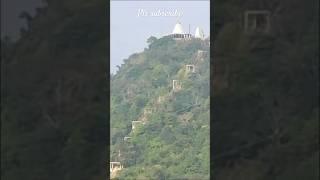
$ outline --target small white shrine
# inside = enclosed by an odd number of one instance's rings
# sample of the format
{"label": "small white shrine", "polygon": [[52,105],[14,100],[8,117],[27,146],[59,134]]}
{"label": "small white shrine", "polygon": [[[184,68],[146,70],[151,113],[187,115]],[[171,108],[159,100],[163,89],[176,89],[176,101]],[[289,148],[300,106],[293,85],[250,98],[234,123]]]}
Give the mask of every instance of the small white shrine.
{"label": "small white shrine", "polygon": [[115,171],[122,170],[123,169],[123,165],[119,162],[110,162],[110,173],[113,173]]}
{"label": "small white shrine", "polygon": [[205,38],[205,36],[203,30],[199,27],[197,27],[195,33],[195,38],[198,38],[204,40]]}
{"label": "small white shrine", "polygon": [[174,80],[173,79],[172,84],[173,91],[178,91],[182,89],[182,86],[180,81],[178,80]]}
{"label": "small white shrine", "polygon": [[192,72],[190,73],[195,73],[195,66],[191,64],[187,64],[186,67],[186,71],[187,73]]}

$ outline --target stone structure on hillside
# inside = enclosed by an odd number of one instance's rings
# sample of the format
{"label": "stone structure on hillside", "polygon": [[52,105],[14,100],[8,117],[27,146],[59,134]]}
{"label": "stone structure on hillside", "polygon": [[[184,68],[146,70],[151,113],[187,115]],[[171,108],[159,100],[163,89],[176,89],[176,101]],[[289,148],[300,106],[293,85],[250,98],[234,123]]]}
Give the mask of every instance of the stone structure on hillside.
{"label": "stone structure on hillside", "polygon": [[188,72],[195,73],[195,66],[191,64],[187,64],[186,67],[186,72],[187,72],[190,73]]}
{"label": "stone structure on hillside", "polygon": [[207,51],[202,50],[198,50],[197,53],[196,57],[196,61],[200,61],[198,60],[203,61],[207,54]]}
{"label": "stone structure on hillside", "polygon": [[250,11],[246,11],[244,15],[244,28],[246,33],[268,33],[270,30],[271,23],[270,22],[270,18],[271,14],[270,11],[264,10],[252,10]]}
{"label": "stone structure on hillside", "polygon": [[111,178],[110,176],[111,179],[115,178],[116,175],[119,170],[120,172],[123,168],[123,165],[119,162],[110,162],[110,174]]}
{"label": "stone structure on hillside", "polygon": [[144,112],[143,114],[146,115],[150,114],[154,111],[153,110],[152,108],[146,108],[145,107]]}
{"label": "stone structure on hillside", "polygon": [[136,129],[138,125],[139,124],[143,124],[143,121],[132,121],[132,130]]}
{"label": "stone structure on hillside", "polygon": [[182,86],[180,81],[178,80],[174,80],[173,79],[172,84],[173,91],[178,91],[182,89]]}
{"label": "stone structure on hillside", "polygon": [[164,102],[165,100],[165,96],[159,96],[157,102],[160,103]]}

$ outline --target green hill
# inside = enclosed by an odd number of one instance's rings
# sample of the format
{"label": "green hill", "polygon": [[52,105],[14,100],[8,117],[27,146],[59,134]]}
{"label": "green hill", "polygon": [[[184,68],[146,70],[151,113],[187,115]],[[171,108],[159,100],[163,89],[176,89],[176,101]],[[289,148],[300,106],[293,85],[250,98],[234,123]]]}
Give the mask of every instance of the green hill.
{"label": "green hill", "polygon": [[[210,77],[209,45],[207,41],[193,39],[188,41],[176,41],[169,37],[165,37],[158,39],[152,37],[148,40],[149,46],[144,52],[135,54],[129,57],[112,78],[111,83],[111,160],[123,162],[124,168],[119,175],[119,179],[176,179],[180,178],[193,179],[208,179],[209,175],[209,113]],[[181,89],[173,90],[173,79],[181,84]],[[132,121],[142,121],[141,125],[132,130]],[[185,65],[194,65],[194,72],[188,70]],[[130,140],[124,141],[124,136],[130,136]],[[118,155],[120,149],[120,158]]]}
{"label": "green hill", "polygon": [[[235,180],[317,180],[319,176],[319,26],[319,0],[302,1],[298,0],[267,0],[257,1],[215,0],[214,5],[214,34],[210,34],[215,46],[211,71],[214,76],[214,91],[211,104],[213,121],[209,124],[214,135],[209,141],[214,151],[211,155],[214,164],[213,175],[215,179]],[[48,0],[48,7],[41,10],[38,15],[29,22],[30,30],[22,32],[22,38],[12,45],[1,40],[1,178],[13,180],[58,179],[97,180],[106,178],[106,161],[109,155],[106,151],[106,127],[108,94],[106,84],[107,43],[106,1]],[[199,42],[191,41],[180,45],[166,38],[155,40],[145,52],[131,56],[112,79],[111,90],[116,93],[112,97],[112,110],[112,159],[124,161],[124,169],[117,177],[139,177],[148,179],[156,177],[186,177],[195,179],[208,176],[208,131],[205,126],[208,116],[207,107],[209,103],[207,90],[208,74],[208,59],[198,65],[202,68],[196,68],[195,77],[183,74],[184,66],[191,62],[198,49],[208,49]],[[243,13],[249,9],[266,9],[271,12],[273,33],[266,35],[247,36],[243,32]],[[160,96],[174,97],[172,101],[163,101],[149,118],[145,126],[137,129],[136,134],[131,134],[131,121],[139,120],[145,107],[155,107],[153,103]],[[172,80],[182,78],[182,90],[171,96]],[[132,137],[132,144],[125,144],[122,139],[128,135]],[[180,121],[185,113],[187,118],[192,114],[189,122]],[[117,152],[121,149],[121,159],[117,159]]]}
{"label": "green hill", "polygon": [[[247,0],[242,2],[233,0],[216,0],[215,5],[215,16],[214,25],[215,29],[213,65],[213,94],[212,111],[213,121],[210,126],[215,135],[211,138],[213,151],[212,155],[214,166],[213,174],[215,179],[234,180],[300,180],[304,179],[315,180],[319,178],[319,33],[319,0],[300,1],[296,0],[288,1],[269,1],[265,0],[259,1]],[[247,10],[263,10],[270,13],[270,31],[266,33],[247,33],[244,29],[244,15]]]}
{"label": "green hill", "polygon": [[107,116],[106,109],[108,98],[105,75],[107,64],[107,26],[105,14],[106,1],[63,1],[47,0],[48,6],[39,10],[38,14],[29,23],[29,29],[21,34],[21,39],[11,45],[2,41],[1,48],[1,173],[1,179],[12,180],[20,179],[29,180],[40,180],[75,179],[79,180],[98,179],[106,179],[106,160],[108,156],[106,152],[106,137],[109,130],[106,127]]}

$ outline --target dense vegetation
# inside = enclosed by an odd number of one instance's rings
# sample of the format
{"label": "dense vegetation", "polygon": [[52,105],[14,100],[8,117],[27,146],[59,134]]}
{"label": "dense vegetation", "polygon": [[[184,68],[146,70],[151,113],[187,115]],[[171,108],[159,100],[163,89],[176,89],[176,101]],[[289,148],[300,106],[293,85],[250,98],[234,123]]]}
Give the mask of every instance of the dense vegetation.
{"label": "dense vegetation", "polygon": [[[213,178],[227,180],[317,180],[319,176],[319,56],[318,52],[319,44],[319,4],[318,0],[242,0],[215,0],[213,4],[215,11],[211,19],[214,24],[214,34],[210,34],[215,48],[212,54],[213,96],[210,102],[212,108],[211,135],[210,143],[212,150]],[[105,73],[107,36],[108,32],[105,14],[106,1],[96,0],[88,1],[80,0],[48,0],[48,8],[38,9],[38,15],[28,20],[29,30],[22,30],[22,38],[17,42],[1,41],[1,179],[15,180],[104,179],[108,170],[105,163],[109,156],[106,152],[106,121],[107,97]],[[202,47],[198,42],[189,42],[195,45],[177,45],[168,39],[158,39],[142,54],[133,55],[112,79],[124,83],[111,87],[117,90],[130,90],[120,96],[111,98],[112,103],[121,104],[121,108],[111,107],[114,117],[111,142],[112,146],[112,158],[116,159],[117,149],[123,148],[121,152],[123,160],[129,166],[118,177],[163,177],[187,176],[192,177],[207,177],[208,165],[200,161],[207,156],[207,145],[200,149],[188,147],[177,153],[179,146],[207,144],[208,140],[203,138],[208,132],[205,128],[195,131],[208,116],[205,110],[208,102],[206,88],[195,90],[195,88],[207,86],[196,83],[207,83],[207,72],[200,72],[201,76],[192,81],[192,77],[181,77],[187,82],[191,80],[190,87],[183,85],[183,90],[175,94],[176,100],[162,105],[146,125],[134,134],[131,145],[122,143],[123,137],[130,133],[131,120],[138,120],[145,106],[153,106],[151,102],[161,94],[169,94],[171,79],[179,76],[179,72],[190,59],[197,48]],[[249,36],[243,32],[243,13],[249,9],[267,9],[272,13],[271,33]],[[202,106],[186,110],[194,115],[189,122],[173,121],[179,107],[196,102],[191,97],[199,97],[198,103]],[[135,97],[130,97],[130,91],[141,94]],[[181,160],[171,169],[167,169],[176,160]],[[160,145],[162,153],[155,153],[151,147],[158,150]],[[176,48],[174,54],[164,47]],[[146,92],[141,87],[148,89],[148,95],[138,91]],[[129,85],[134,86],[127,89],[121,89]],[[150,83],[142,83],[143,78]],[[153,69],[152,63],[159,68]]]}
{"label": "dense vegetation", "polygon": [[[319,23],[319,0],[300,1],[296,0],[272,1],[260,1],[248,0],[244,1],[230,0],[215,0],[215,26],[213,66],[214,92],[212,103],[212,115],[213,120],[211,126],[213,133],[211,140],[214,169],[213,174],[216,179],[231,180],[315,180],[319,178],[319,53]],[[260,10],[258,9],[268,10],[271,14],[271,31],[267,33],[249,34],[244,32],[243,23],[243,15],[246,10]]]}
{"label": "dense vegetation", "polygon": [[108,103],[105,72],[107,65],[106,57],[107,33],[105,10],[106,3],[102,1],[91,1],[87,3],[83,1],[66,1],[48,0],[48,7],[38,10],[38,16],[28,19],[29,29],[23,31],[21,39],[16,42],[2,41],[1,54],[1,179],[8,180],[50,180],[75,179],[80,180],[97,179],[106,179],[106,147],[108,131],[106,127],[107,116],[106,109]]}
{"label": "dense vegetation", "polygon": [[[210,102],[209,98],[210,90],[209,71],[210,73],[209,50],[208,41],[196,39],[185,41],[176,41],[169,37],[165,37],[158,39],[151,37],[148,41],[150,46],[144,52],[135,54],[129,57],[112,78],[111,85],[111,160],[120,162],[125,166],[118,177],[118,179],[209,179],[209,110]],[[172,90],[172,79],[181,81],[182,89],[176,92]],[[131,121],[144,120],[146,124],[131,131]],[[195,64],[195,73],[187,72],[186,64]],[[123,141],[125,136],[131,136],[130,141]],[[152,114],[146,114],[143,110],[152,110]],[[202,54],[198,54],[198,50],[206,51]],[[117,157],[119,149],[121,156]]]}

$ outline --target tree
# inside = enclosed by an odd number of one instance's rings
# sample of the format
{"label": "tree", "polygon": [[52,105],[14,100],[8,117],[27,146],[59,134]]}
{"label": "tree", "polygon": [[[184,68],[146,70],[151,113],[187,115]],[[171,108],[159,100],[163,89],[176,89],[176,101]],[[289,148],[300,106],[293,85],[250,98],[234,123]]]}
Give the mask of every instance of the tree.
{"label": "tree", "polygon": [[149,45],[150,47],[157,39],[157,38],[153,36],[152,36],[148,38],[147,41],[147,42]]}

